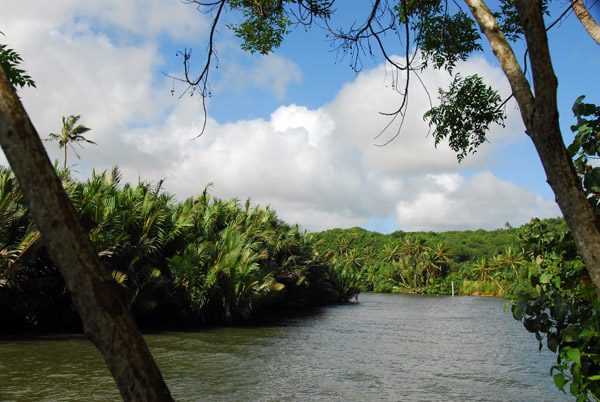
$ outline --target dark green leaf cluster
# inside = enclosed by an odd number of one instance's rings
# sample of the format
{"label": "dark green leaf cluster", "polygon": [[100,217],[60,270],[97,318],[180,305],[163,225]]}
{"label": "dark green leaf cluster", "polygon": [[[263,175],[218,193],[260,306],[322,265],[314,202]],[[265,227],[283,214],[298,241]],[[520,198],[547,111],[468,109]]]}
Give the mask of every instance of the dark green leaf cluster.
{"label": "dark green leaf cluster", "polygon": [[582,180],[582,185],[585,192],[591,205],[595,209],[596,214],[600,214],[600,167],[592,165],[592,160],[598,160],[600,157],[600,107],[593,104],[583,103],[584,96],[580,96],[575,102],[572,109],[577,121],[575,125],[571,126],[571,130],[576,134],[572,144],[568,147],[568,151],[573,160],[576,171]]}
{"label": "dark green leaf cluster", "polygon": [[511,307],[515,319],[522,321],[526,329],[536,335],[541,349],[545,338],[547,348],[551,351],[557,353],[557,363],[551,370],[556,385],[564,392],[568,384],[570,393],[580,401],[587,401],[590,395],[596,397],[600,394],[600,304],[583,263],[577,254],[575,245],[570,232],[554,233],[542,222],[534,220],[524,228],[520,236],[527,258],[538,266],[538,272],[530,277],[531,284],[538,289],[539,296],[531,299],[522,298]]}
{"label": "dark green leaf cluster", "polygon": [[[257,317],[267,309],[304,309],[323,304],[345,302],[360,291],[357,274],[351,266],[340,265],[329,256],[316,251],[312,237],[278,219],[274,211],[269,208],[250,207],[249,201],[242,205],[235,199],[226,201],[210,197],[207,189],[197,197],[179,203],[171,196],[161,191],[161,181],[156,186],[142,182],[136,186],[120,185],[121,176],[117,168],[109,172],[95,173],[85,184],[70,179],[68,170],[61,171],[63,183],[107,271],[121,291],[139,325],[158,328],[194,326],[209,323],[235,323]],[[8,170],[0,167],[0,327],[3,331],[48,329],[61,330],[77,330],[80,324],[59,273],[49,258],[41,238],[24,204],[13,174]]]}
{"label": "dark green leaf cluster", "polygon": [[36,87],[35,83],[29,75],[23,70],[18,67],[23,61],[20,55],[14,50],[9,48],[4,44],[0,44],[0,64],[6,73],[10,83],[15,87],[17,86],[22,87],[26,86],[31,87]]}
{"label": "dark green leaf cluster", "polygon": [[483,83],[483,79],[477,75],[470,76],[463,78],[457,73],[448,91],[441,89],[439,91],[440,105],[425,113],[424,119],[429,121],[429,125],[435,127],[433,134],[436,146],[443,140],[447,138],[450,146],[457,154],[459,162],[469,153],[474,153],[479,145],[486,141],[486,134],[491,124],[494,123],[503,125],[505,114],[501,107],[501,98],[498,92]]}
{"label": "dark green leaf cluster", "polygon": [[232,10],[241,9],[245,21],[240,24],[229,24],[228,26],[242,42],[241,46],[243,50],[263,54],[268,54],[274,48],[279,47],[285,35],[289,33],[288,27],[289,22],[284,12],[281,2],[275,0],[269,1],[262,1],[252,2],[240,0],[229,1],[230,6]]}
{"label": "dark green leaf cluster", "polygon": [[465,60],[473,52],[483,50],[479,42],[481,38],[475,22],[466,13],[459,11],[452,15],[448,13],[447,5],[443,5],[440,0],[426,1],[419,1],[409,0],[399,2],[394,9],[400,24],[408,24],[415,33],[416,44],[422,52],[423,60],[423,69],[427,66],[429,61],[432,61],[435,68],[444,68],[451,72],[458,61]]}
{"label": "dark green leaf cluster", "polygon": [[[533,221],[521,235],[521,242],[530,260],[538,265],[538,272],[530,277],[531,283],[537,289],[538,297],[521,299],[512,309],[516,319],[522,320],[527,330],[536,334],[542,348],[544,336],[547,348],[557,354],[557,363],[551,370],[556,386],[564,392],[568,391],[580,401],[587,401],[591,396],[597,400],[600,396],[600,304],[586,269],[577,252],[572,236],[567,232],[559,233],[551,231],[541,222]],[[600,108],[593,104],[584,103],[582,95],[574,102],[573,110],[578,122],[571,127],[575,135],[574,141],[568,148],[568,152],[573,159],[575,169],[581,180],[582,187],[596,213],[600,213],[598,202],[600,191],[600,169],[594,166],[591,159],[599,158]]]}
{"label": "dark green leaf cluster", "polygon": [[471,53],[482,50],[482,46],[479,42],[481,38],[479,32],[473,19],[463,12],[459,12],[451,16],[446,14],[432,16],[426,19],[421,19],[416,25],[417,41],[420,47],[424,61],[423,68],[427,66],[430,59],[433,63],[434,67],[439,69],[443,67],[452,72],[457,62],[466,60]]}
{"label": "dark green leaf cluster", "polygon": [[425,1],[421,0],[405,0],[398,2],[394,9],[400,23],[405,24],[410,23],[413,28],[423,19],[423,16],[432,16],[442,12],[443,8],[440,0],[429,0]]}
{"label": "dark green leaf cluster", "polygon": [[274,49],[280,46],[285,36],[290,32],[289,28],[292,24],[297,23],[295,13],[291,18],[286,6],[296,4],[302,12],[307,13],[311,18],[315,17],[328,18],[332,1],[320,0],[229,0],[228,3],[231,10],[237,10],[241,12],[244,20],[241,24],[229,24],[228,26],[242,42],[241,48],[252,53],[268,54]]}

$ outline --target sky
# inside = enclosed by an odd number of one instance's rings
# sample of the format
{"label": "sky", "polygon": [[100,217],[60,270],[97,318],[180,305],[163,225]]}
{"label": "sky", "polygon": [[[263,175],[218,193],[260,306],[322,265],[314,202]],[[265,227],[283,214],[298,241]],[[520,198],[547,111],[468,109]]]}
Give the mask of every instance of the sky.
{"label": "sky", "polygon": [[[405,231],[488,230],[525,224],[531,219],[561,216],[535,150],[525,133],[516,104],[508,103],[506,127],[492,127],[488,142],[461,163],[445,143],[436,148],[422,114],[429,108],[428,91],[435,102],[438,87],[447,87],[452,80],[446,71],[427,69],[419,75],[427,90],[413,80],[406,120],[398,138],[385,147],[377,146],[394,136],[394,127],[376,138],[390,120],[380,113],[395,110],[402,99],[395,89],[395,72],[379,57],[364,56],[362,68],[358,74],[318,28],[293,32],[275,53],[265,56],[243,53],[235,36],[223,25],[217,31],[218,66],[210,72],[211,97],[207,99],[208,118],[205,132],[200,136],[204,119],[200,97],[185,92],[186,87],[168,76],[183,76],[181,50],[192,49],[192,68],[196,71],[204,64],[211,16],[180,0],[26,1],[4,0],[0,17],[0,40],[19,52],[24,60],[23,68],[36,80],[37,88],[23,88],[18,92],[41,138],[61,129],[63,116],[81,115],[80,122],[92,129],[85,137],[97,143],[75,148],[80,159],[69,149],[68,164],[78,179],[87,180],[92,173],[118,166],[126,182],[165,180],[162,188],[181,200],[201,193],[210,182],[213,197],[251,199],[252,205],[271,206],[282,220],[311,231],[358,226],[380,232]],[[549,32],[552,56],[559,83],[559,110],[564,140],[571,143],[570,125],[574,123],[570,106],[579,95],[587,95],[588,102],[599,103],[600,50],[572,14]],[[455,67],[461,75],[477,73],[505,96],[510,94],[508,84],[487,45],[482,52]],[[362,20],[367,1],[338,1],[340,24]],[[62,151],[56,142],[45,142],[51,160],[62,164]],[[403,48],[390,40],[388,52],[401,55]],[[516,43],[517,57],[522,60],[523,43]],[[553,1],[554,9],[563,8],[568,1]],[[8,165],[2,154],[0,164]]]}

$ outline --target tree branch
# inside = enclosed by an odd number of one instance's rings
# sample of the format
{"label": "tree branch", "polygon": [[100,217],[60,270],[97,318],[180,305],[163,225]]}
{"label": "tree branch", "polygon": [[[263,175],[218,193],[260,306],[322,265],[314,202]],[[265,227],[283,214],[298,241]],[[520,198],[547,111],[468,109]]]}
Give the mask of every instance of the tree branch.
{"label": "tree branch", "polygon": [[528,130],[527,123],[529,121],[534,110],[534,97],[530,85],[525,76],[518,62],[512,49],[491,12],[483,0],[464,0],[470,9],[472,14],[479,25],[480,29],[486,36],[492,47],[493,51],[500,63],[503,71],[507,77],[513,93],[519,105],[522,117]]}

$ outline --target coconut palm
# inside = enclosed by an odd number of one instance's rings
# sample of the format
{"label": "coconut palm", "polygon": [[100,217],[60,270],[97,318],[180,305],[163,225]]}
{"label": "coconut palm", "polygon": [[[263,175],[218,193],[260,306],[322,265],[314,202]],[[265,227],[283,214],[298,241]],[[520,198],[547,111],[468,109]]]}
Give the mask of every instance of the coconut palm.
{"label": "coconut palm", "polygon": [[79,157],[72,144],[76,143],[81,146],[81,142],[87,142],[96,145],[96,143],[86,138],[82,135],[92,129],[80,124],[77,124],[80,118],[80,115],[72,115],[67,118],[63,117],[62,119],[63,123],[61,134],[53,133],[49,133],[50,140],[55,140],[59,142],[59,148],[64,148],[64,159],[63,168],[66,169],[67,163],[67,145],[71,146],[77,157]]}
{"label": "coconut palm", "polygon": [[477,280],[483,281],[486,284],[491,277],[490,274],[492,270],[489,266],[486,258],[482,257],[476,261],[476,262],[473,266],[472,270],[474,278]]}
{"label": "coconut palm", "polygon": [[436,277],[436,273],[442,271],[443,267],[443,263],[442,259],[437,252],[433,249],[427,249],[422,258],[421,265],[421,272],[425,272],[426,276],[425,285],[429,284],[434,282]]}
{"label": "coconut palm", "polygon": [[516,278],[518,278],[518,267],[525,263],[525,259],[523,255],[519,250],[515,250],[512,246],[506,246],[505,253],[501,256],[501,260],[504,266],[511,268]]}

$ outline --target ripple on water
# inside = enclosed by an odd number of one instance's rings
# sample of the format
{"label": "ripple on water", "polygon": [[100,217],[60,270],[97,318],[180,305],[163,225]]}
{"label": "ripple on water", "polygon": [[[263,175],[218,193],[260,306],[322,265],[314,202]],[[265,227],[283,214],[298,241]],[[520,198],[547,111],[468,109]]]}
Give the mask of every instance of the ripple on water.
{"label": "ripple on water", "polygon": [[[433,401],[549,401],[570,400],[556,389],[548,372],[555,356],[547,353],[538,354],[536,339],[508,314],[502,314],[504,301],[490,298],[361,294],[358,304],[328,307],[314,315],[285,319],[264,326],[208,329],[194,332],[167,332],[145,336],[176,400],[242,401]],[[0,400],[38,401],[75,400],[119,400],[118,392],[98,352],[82,336],[52,339],[0,341]]]}

